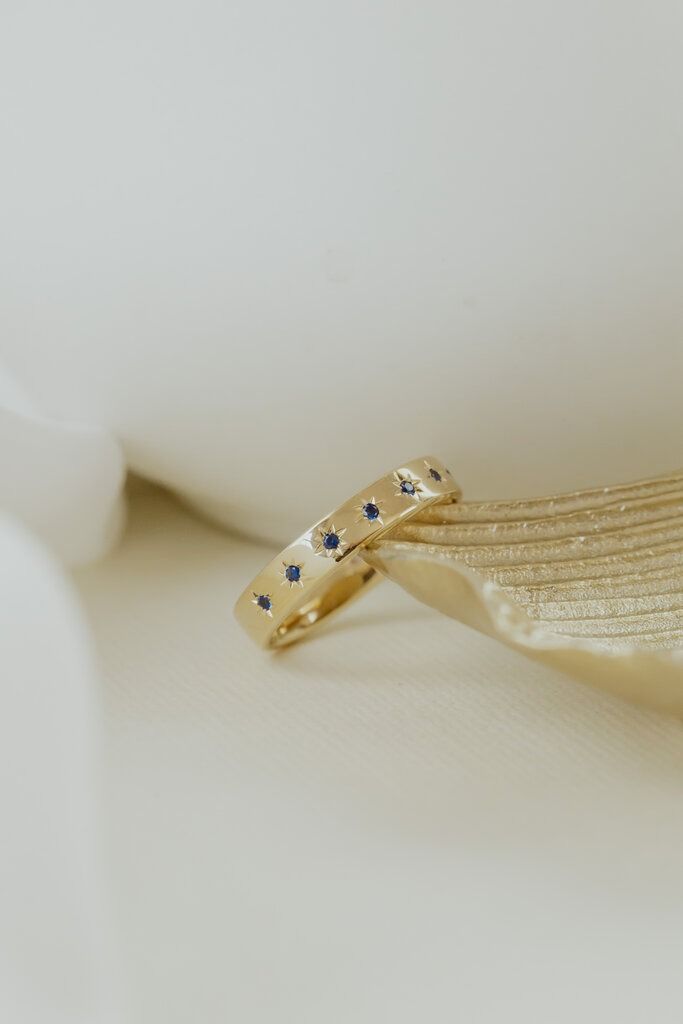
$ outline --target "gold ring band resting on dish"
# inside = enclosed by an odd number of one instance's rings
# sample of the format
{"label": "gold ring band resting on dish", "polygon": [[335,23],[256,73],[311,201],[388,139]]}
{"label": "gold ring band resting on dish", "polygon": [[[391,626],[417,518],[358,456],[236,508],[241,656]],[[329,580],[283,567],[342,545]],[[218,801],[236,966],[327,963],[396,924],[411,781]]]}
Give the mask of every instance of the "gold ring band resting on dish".
{"label": "gold ring band resting on dish", "polygon": [[320,621],[358,595],[381,577],[358,556],[356,552],[396,525],[429,505],[458,500],[460,491],[448,469],[436,458],[427,457],[411,460],[362,490],[302,534],[263,569],[241,595],[235,607],[235,617],[256,643],[265,648],[282,647],[301,639]]}

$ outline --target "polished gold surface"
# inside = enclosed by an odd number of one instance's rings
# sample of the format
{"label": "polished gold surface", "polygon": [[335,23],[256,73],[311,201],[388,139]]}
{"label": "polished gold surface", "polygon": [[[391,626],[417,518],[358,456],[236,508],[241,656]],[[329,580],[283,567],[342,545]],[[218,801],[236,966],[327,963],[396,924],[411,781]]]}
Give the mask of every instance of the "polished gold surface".
{"label": "polished gold surface", "polygon": [[390,529],[437,503],[453,503],[459,496],[460,492],[448,469],[439,460],[429,457],[411,460],[355,495],[332,513],[320,520],[267,565],[244,591],[235,607],[235,615],[242,626],[259,645],[266,647],[281,647],[293,643],[309,633],[311,628],[380,579],[375,570],[359,557],[359,551]]}
{"label": "polished gold surface", "polygon": [[637,483],[522,501],[463,502],[453,506],[427,509],[374,542],[364,555],[369,565],[396,581],[422,601],[529,654],[621,695],[670,711],[683,714],[683,472]]}

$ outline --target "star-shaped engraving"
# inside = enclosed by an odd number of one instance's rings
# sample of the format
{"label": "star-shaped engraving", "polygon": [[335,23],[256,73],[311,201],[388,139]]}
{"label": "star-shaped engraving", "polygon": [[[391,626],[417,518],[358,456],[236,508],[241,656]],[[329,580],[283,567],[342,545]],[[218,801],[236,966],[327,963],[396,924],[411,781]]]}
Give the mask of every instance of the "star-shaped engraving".
{"label": "star-shaped engraving", "polygon": [[328,523],[323,526],[318,528],[314,552],[338,559],[343,556],[348,547],[348,542],[343,540],[346,529],[337,529],[333,523]]}
{"label": "star-shaped engraving", "polygon": [[363,502],[355,509],[358,513],[357,522],[365,521],[372,525],[376,524],[383,525],[383,519],[384,511],[376,498],[373,496],[368,500]]}
{"label": "star-shaped engraving", "polygon": [[259,594],[253,591],[252,603],[258,607],[262,612],[272,618],[272,612],[273,602],[270,594]]}
{"label": "star-shaped engraving", "polygon": [[283,560],[281,573],[282,579],[282,585],[288,585],[290,589],[295,586],[303,587],[304,583],[305,575],[303,571],[303,566],[299,563],[294,563]]}
{"label": "star-shaped engraving", "polygon": [[397,489],[395,492],[397,496],[403,496],[419,500],[422,493],[422,486],[420,480],[405,472],[396,471],[393,476]]}

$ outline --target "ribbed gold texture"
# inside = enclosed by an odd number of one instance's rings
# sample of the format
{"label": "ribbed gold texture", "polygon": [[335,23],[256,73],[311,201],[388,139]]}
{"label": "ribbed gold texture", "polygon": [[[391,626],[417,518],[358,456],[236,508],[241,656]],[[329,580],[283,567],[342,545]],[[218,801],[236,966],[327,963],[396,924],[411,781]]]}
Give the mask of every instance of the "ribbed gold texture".
{"label": "ribbed gold texture", "polygon": [[683,715],[683,471],[641,482],[528,500],[472,502],[432,507],[378,541],[363,557],[423,602],[524,652],[629,699]]}

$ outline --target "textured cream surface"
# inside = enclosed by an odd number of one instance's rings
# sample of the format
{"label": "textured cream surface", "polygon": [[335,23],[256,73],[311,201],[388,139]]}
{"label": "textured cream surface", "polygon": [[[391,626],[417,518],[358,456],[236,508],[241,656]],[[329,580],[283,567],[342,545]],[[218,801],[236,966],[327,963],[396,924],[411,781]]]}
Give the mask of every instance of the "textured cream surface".
{"label": "textured cream surface", "polygon": [[683,1007],[680,978],[683,728],[679,722],[590,689],[424,607],[387,582],[338,617],[319,637],[273,655],[263,654],[244,635],[230,613],[233,599],[271,553],[201,523],[158,491],[132,495],[130,523],[122,543],[106,560],[76,573],[77,586],[101,657],[104,727],[101,798],[122,952],[135,1024],[295,1023],[299,1024],[505,1022],[680,1024]]}
{"label": "textured cream surface", "polygon": [[524,501],[470,502],[430,509],[377,543],[367,559],[426,603],[579,676],[635,699],[680,712],[683,704],[683,474],[675,473],[653,480]]}

